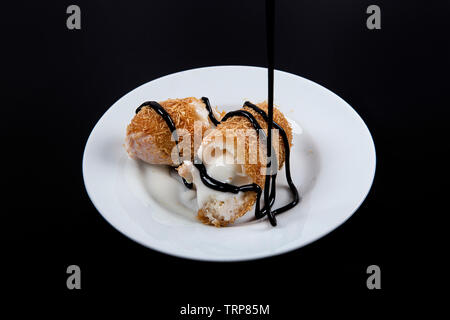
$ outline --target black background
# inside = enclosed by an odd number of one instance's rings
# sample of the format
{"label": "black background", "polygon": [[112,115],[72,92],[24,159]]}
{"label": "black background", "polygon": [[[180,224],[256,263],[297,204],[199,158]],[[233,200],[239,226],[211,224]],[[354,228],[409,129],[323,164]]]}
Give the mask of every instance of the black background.
{"label": "black background", "polygon": [[[133,309],[145,309],[149,318],[157,312],[174,319],[181,305],[270,304],[272,316],[278,318],[299,314],[314,301],[343,301],[337,311],[348,312],[355,304],[367,306],[367,312],[381,309],[406,294],[419,295],[420,263],[428,249],[420,239],[428,231],[424,223],[419,230],[416,223],[434,212],[429,206],[436,195],[420,181],[439,174],[437,160],[431,167],[424,164],[427,159],[440,159],[440,150],[432,135],[445,128],[445,109],[448,105],[448,27],[449,3],[445,1],[276,1],[276,68],[303,76],[328,88],[352,105],[367,124],[374,138],[377,154],[377,171],[372,189],[362,206],[345,224],[325,237],[301,249],[276,257],[241,263],[208,263],[180,259],[149,250],[120,234],[104,220],[91,203],[84,188],[81,168],[82,154],[90,131],[101,116],[117,99],[143,83],[167,74],[196,67],[228,64],[266,66],[264,7],[263,1],[91,1],[71,1],[23,2],[2,6],[1,26],[2,32],[2,159],[7,162],[4,172],[7,190],[3,215],[14,222],[4,222],[5,246],[13,254],[2,262],[11,270],[6,276],[19,296],[27,294],[35,301],[45,299],[44,308],[64,302],[80,307],[84,301],[96,301],[102,297],[134,298]],[[82,289],[70,291],[66,288],[66,267],[72,264],[80,265],[82,272]],[[382,289],[370,291],[366,288],[366,267],[372,264],[380,265],[382,273]],[[82,14],[82,30],[67,30],[66,9],[69,4],[79,4]],[[366,9],[371,3],[381,6],[382,30],[368,30]],[[330,310],[327,303],[315,309],[317,315]],[[433,265],[434,259],[429,255],[425,263]],[[109,304],[109,309],[119,308],[119,304]],[[444,185],[436,182],[437,189]]]}

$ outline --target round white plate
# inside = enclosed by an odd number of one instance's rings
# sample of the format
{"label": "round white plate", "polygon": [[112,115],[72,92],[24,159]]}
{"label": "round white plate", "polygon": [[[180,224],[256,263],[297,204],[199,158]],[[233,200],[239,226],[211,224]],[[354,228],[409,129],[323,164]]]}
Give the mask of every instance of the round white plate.
{"label": "round white plate", "polygon": [[[129,159],[123,147],[126,127],[133,116],[135,110],[142,102],[150,100],[160,101],[168,98],[197,97],[208,96],[212,104],[227,111],[240,108],[244,101],[260,102],[267,98],[267,72],[265,68],[242,66],[218,66],[189,70],[169,75],[149,82],[128,93],[111,106],[94,127],[86,145],[83,160],[83,173],[86,189],[94,205],[107,221],[119,231],[139,243],[155,250],[180,257],[202,260],[219,261],[231,261],[255,259],[283,253],[303,246],[322,237],[336,228],[348,219],[362,203],[370,189],[374,177],[376,157],[373,141],[366,125],[354,110],[338,96],[318,84],[287,72],[275,71],[275,103],[288,118],[300,125],[294,137],[291,158],[292,175],[302,197],[301,203],[294,208],[278,216],[278,227],[272,227],[266,219],[254,220],[252,211],[230,227],[218,228],[201,224],[195,217],[163,203],[151,195],[149,187],[158,185],[158,172],[150,174],[151,184],[145,176],[139,176],[145,164]],[[285,187],[284,171],[279,176],[276,208],[290,199]]]}

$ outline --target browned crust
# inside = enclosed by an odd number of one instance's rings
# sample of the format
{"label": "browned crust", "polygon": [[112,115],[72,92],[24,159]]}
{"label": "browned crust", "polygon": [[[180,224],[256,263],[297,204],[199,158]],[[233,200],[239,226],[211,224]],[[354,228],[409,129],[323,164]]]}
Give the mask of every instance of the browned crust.
{"label": "browned crust", "polygon": [[207,211],[203,208],[200,209],[197,216],[200,221],[205,224],[213,225],[216,227],[222,227],[234,222],[237,219],[242,216],[246,213],[252,208],[256,201],[257,194],[254,192],[249,192],[244,195],[244,204],[235,211],[235,213],[230,220],[226,221],[221,218],[218,218],[213,212],[213,216],[217,219],[212,222],[207,216]]}
{"label": "browned crust", "polygon": [[[274,107],[273,112],[273,121],[278,124],[282,128],[283,128],[286,133],[290,148],[292,145],[292,129],[289,123],[283,114],[278,108]],[[279,134],[279,147],[277,159],[279,164],[278,169],[280,170],[284,164],[285,158],[285,148],[283,140],[281,134]],[[257,112],[250,108],[245,106],[243,109],[248,111],[253,114],[253,115],[264,130],[267,136],[267,129],[268,125],[264,120]],[[268,113],[268,105],[267,101],[266,101],[256,104],[259,108]]]}
{"label": "browned crust", "polygon": [[[222,227],[234,222],[237,219],[246,213],[251,210],[256,201],[257,195],[255,192],[248,192],[244,197],[244,205],[236,209],[235,213],[232,218],[228,221],[218,218],[216,214],[212,213],[216,220],[212,221],[207,217],[207,208],[201,208],[198,212],[198,219],[205,224],[211,224],[217,227]],[[263,155],[258,155],[258,162],[255,164],[249,164],[249,158],[248,151],[251,143],[258,141],[256,131],[254,131],[254,136],[250,139],[247,137],[245,141],[245,171],[248,176],[263,189],[264,187],[265,175],[261,175],[261,168],[265,167],[266,160],[265,151]],[[253,131],[253,127],[249,120],[243,117],[233,117],[218,125],[216,129],[221,131],[224,137],[227,130],[252,129]],[[274,108],[273,120],[285,130],[289,143],[290,148],[292,145],[292,130],[287,120],[278,108]],[[277,157],[280,170],[285,162],[285,147],[281,135],[279,137],[279,145]],[[256,119],[267,135],[267,124],[261,116],[251,108],[245,107],[243,109],[251,113]],[[268,102],[261,102],[256,105],[267,113],[268,109]],[[206,144],[213,140],[214,133],[204,139],[203,144]]]}
{"label": "browned crust", "polygon": [[[154,158],[160,160],[156,163],[163,164],[174,165],[171,158],[171,153],[175,145],[170,131],[166,123],[159,114],[151,108],[143,107],[133,118],[127,129],[127,137],[149,137],[153,146],[152,150],[158,153]],[[202,101],[194,97],[179,99],[169,99],[158,103],[166,110],[172,119],[177,129],[185,129],[191,134],[191,159],[194,155],[194,123],[197,119],[197,113],[194,105],[190,103],[195,101],[204,105]],[[202,134],[208,128],[202,127]],[[135,140],[128,143],[138,143]],[[180,137],[180,143],[184,138]]]}
{"label": "browned crust", "polygon": [[[249,136],[245,137],[245,162],[244,166],[246,174],[252,178],[253,182],[264,188],[265,175],[261,173],[261,169],[265,167],[266,161],[266,150],[260,155],[259,148],[255,147],[253,143],[258,143],[257,134],[249,120],[243,117],[232,117],[218,125],[215,130],[221,131],[223,137],[225,137],[228,129],[233,131],[250,129],[253,133]],[[274,106],[273,120],[285,130],[290,146],[292,146],[292,130],[287,120],[279,109]],[[285,153],[284,144],[281,135],[279,135],[279,147],[277,151],[277,158],[280,170],[282,168],[285,158]],[[248,107],[244,107],[243,109],[251,113],[256,119],[267,135],[267,124],[262,117],[254,110]],[[257,162],[251,165],[248,150],[257,150]],[[202,144],[205,145],[213,141],[215,138],[214,131],[211,134],[204,138]],[[256,105],[266,112],[267,112],[268,108],[267,102],[261,102]]]}

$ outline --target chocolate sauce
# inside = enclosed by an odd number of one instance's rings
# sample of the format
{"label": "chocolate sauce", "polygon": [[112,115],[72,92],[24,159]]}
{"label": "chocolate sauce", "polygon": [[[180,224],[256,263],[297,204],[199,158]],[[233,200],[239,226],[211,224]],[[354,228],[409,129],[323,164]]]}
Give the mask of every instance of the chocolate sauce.
{"label": "chocolate sauce", "polygon": [[[267,143],[267,170],[264,191],[264,199],[265,205],[268,209],[267,215],[275,217],[271,211],[272,198],[275,199],[275,190],[276,172],[278,168],[271,164],[272,156],[271,157],[272,149],[272,138],[273,116],[273,94],[274,72],[274,11],[275,9],[274,0],[266,0],[265,4],[266,6],[265,10],[266,14],[266,43],[267,47],[268,71],[268,118],[266,120],[268,126]],[[271,222],[273,226],[277,225],[274,217],[273,219],[274,223]],[[271,190],[274,193],[272,197]],[[274,166],[275,168],[275,172],[273,172]]]}
{"label": "chocolate sauce", "polygon": [[[176,145],[180,164],[182,163],[180,153],[178,147],[179,139],[176,131],[176,127],[173,121],[173,120],[164,108],[158,103],[154,101],[148,101],[143,103],[136,109],[135,114],[139,113],[143,107],[149,107],[153,109],[157,113],[161,116],[168,126]],[[183,182],[187,188],[191,189],[193,187],[193,183],[188,183],[183,177]]]}
{"label": "chocolate sauce", "polygon": [[216,126],[221,122],[216,119],[211,107],[209,100],[207,97],[203,97],[201,98],[204,103],[206,107],[207,112],[208,110],[209,117],[212,123]]}
{"label": "chocolate sauce", "polygon": [[[279,125],[275,122],[273,122],[273,127],[278,130],[283,140],[284,149],[285,153],[285,167],[286,179],[294,199],[289,204],[282,207],[273,211],[273,214],[276,215],[286,211],[297,205],[300,200],[299,194],[297,189],[292,180],[290,169],[290,152],[289,141],[286,133],[284,129]],[[260,115],[267,122],[269,121],[267,114],[261,109],[248,101],[244,103],[244,107],[248,107],[252,109]],[[272,207],[275,199],[275,185],[276,173],[272,177],[272,191],[270,197],[270,207]],[[273,196],[271,195],[273,191]]]}
{"label": "chocolate sauce", "polygon": [[[298,191],[292,180],[290,169],[290,150],[289,141],[286,133],[282,127],[273,121],[273,95],[274,73],[274,0],[266,0],[266,29],[267,45],[268,67],[268,114],[255,105],[249,102],[245,102],[243,107],[251,108],[261,116],[267,124],[267,136],[265,137],[267,153],[267,172],[264,189],[264,207],[260,209],[260,201],[262,193],[261,187],[254,183],[241,186],[237,186],[222,182],[215,179],[208,175],[206,168],[199,159],[195,158],[194,165],[199,171],[202,182],[208,187],[217,191],[235,193],[252,191],[257,193],[257,197],[255,207],[255,217],[258,219],[267,216],[272,226],[276,226],[277,222],[275,216],[290,209],[299,203],[300,199]],[[293,200],[285,206],[272,211],[272,207],[275,201],[276,193],[276,180],[278,167],[278,163],[271,164],[273,147],[272,144],[272,127],[279,130],[283,141],[285,156],[285,166],[286,178],[291,192],[293,196]],[[220,121],[216,119],[212,109],[208,98],[202,97],[211,122],[216,126],[232,117],[241,116],[249,120],[258,135],[265,135],[260,125],[252,113],[246,110],[239,110],[228,112]],[[142,104],[136,111],[137,114],[144,107],[151,107],[165,120],[174,138],[177,148],[179,141],[174,123],[170,116],[161,105],[154,101],[150,101]],[[184,184],[189,188],[192,188],[192,184],[183,179]],[[275,162],[277,157],[273,156]],[[178,149],[179,159],[181,158]]]}

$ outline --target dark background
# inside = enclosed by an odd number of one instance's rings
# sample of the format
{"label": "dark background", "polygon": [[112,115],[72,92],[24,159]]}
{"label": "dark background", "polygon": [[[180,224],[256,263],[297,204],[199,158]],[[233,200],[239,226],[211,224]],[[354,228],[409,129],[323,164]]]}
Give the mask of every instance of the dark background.
{"label": "dark background", "polygon": [[[44,308],[65,302],[80,307],[85,301],[96,301],[102,297],[133,298],[133,309],[145,309],[149,318],[156,312],[175,319],[180,305],[271,304],[272,317],[280,318],[299,314],[314,301],[327,302],[315,309],[317,316],[329,310],[328,301],[342,301],[338,311],[348,312],[355,305],[367,306],[370,312],[384,308],[406,294],[420,295],[419,283],[423,281],[421,265],[436,263],[422,239],[428,230],[423,218],[436,214],[430,205],[443,184],[436,178],[434,188],[421,182],[439,175],[438,166],[441,150],[433,136],[445,128],[448,86],[449,1],[276,1],[276,68],[302,76],[323,85],[343,98],[360,114],[372,133],[377,151],[377,169],[372,189],[362,206],[343,226],[308,246],[280,256],[243,263],[207,263],[180,259],[149,250],[120,234],[104,220],[91,203],[84,188],[81,166],[83,152],[89,133],[103,113],[119,98],[141,84],[167,74],[196,67],[228,64],[266,66],[264,1],[211,1],[76,1],[21,2],[2,6],[1,24],[2,40],[2,130],[4,173],[7,190],[3,215],[13,221],[4,220],[5,248],[10,255],[1,262],[11,269],[5,275],[19,296],[29,295],[34,302],[44,298]],[[82,291],[66,289],[66,267],[72,264],[80,265],[82,272]],[[381,266],[382,289],[370,291],[366,288],[366,267],[372,264]],[[81,30],[67,30],[66,25],[66,7],[76,3],[82,10]],[[371,3],[381,6],[382,30],[368,30],[366,9]],[[430,158],[435,159],[432,167],[424,164]],[[119,303],[110,305],[110,309],[119,308]]]}

